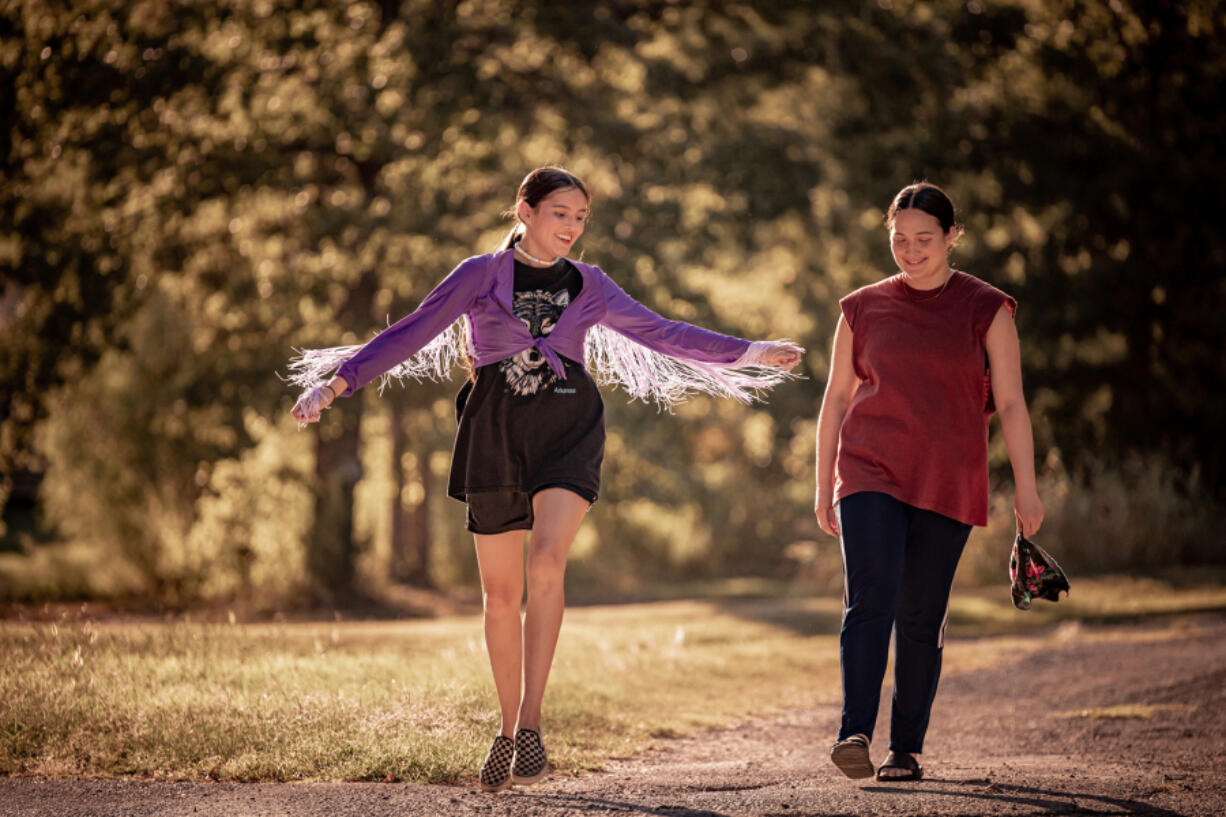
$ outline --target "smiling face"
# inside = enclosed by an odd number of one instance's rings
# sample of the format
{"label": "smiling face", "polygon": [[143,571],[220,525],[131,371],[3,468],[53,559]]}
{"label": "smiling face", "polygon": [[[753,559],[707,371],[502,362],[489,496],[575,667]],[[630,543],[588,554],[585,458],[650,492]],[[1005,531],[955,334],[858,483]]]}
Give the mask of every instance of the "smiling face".
{"label": "smiling face", "polygon": [[524,251],[546,260],[567,255],[584,231],[589,209],[588,197],[580,189],[572,187],[555,191],[544,198],[534,207],[522,200],[518,203],[517,212],[520,220],[524,225],[524,233],[521,241]]}
{"label": "smiling face", "polygon": [[937,218],[919,209],[911,208],[900,210],[896,213],[891,227],[890,236],[892,253],[899,270],[906,274],[909,280],[923,289],[926,284],[940,285],[944,282],[948,267],[948,252],[955,238],[953,229],[946,233]]}

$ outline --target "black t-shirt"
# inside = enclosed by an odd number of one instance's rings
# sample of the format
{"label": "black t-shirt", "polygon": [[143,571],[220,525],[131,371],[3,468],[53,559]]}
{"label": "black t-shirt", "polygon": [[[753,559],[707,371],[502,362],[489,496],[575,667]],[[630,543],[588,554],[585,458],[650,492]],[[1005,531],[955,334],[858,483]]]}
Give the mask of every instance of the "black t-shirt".
{"label": "black t-shirt", "polygon": [[[487,491],[516,491],[532,493],[547,485],[569,484],[594,501],[598,493],[604,442],[603,404],[595,383],[581,363],[561,356],[566,378],[560,380],[534,346],[505,359],[479,368],[474,381],[465,384],[457,398],[458,427],[448,494],[461,500],[471,493]],[[528,265],[515,260],[513,309],[535,338],[550,334],[562,313],[583,288],[581,273],[565,258],[547,269]]]}
{"label": "black t-shirt", "polygon": [[[563,311],[580,292],[583,282],[580,272],[563,258],[550,267],[542,268],[528,265],[516,259],[514,264],[513,311],[527,327],[534,338],[549,335]],[[517,396],[532,395],[548,387],[558,379],[541,353],[533,347],[495,364],[504,376],[507,388]]]}

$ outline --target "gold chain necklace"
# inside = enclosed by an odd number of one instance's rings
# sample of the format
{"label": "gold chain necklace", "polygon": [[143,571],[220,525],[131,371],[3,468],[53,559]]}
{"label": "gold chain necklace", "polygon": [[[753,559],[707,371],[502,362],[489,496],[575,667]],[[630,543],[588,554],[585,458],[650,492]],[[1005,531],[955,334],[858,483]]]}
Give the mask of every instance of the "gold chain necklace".
{"label": "gold chain necklace", "polygon": [[[954,275],[955,271],[951,269],[942,285],[938,288],[934,294],[921,296],[917,298],[920,300],[931,300],[937,298],[944,290]],[[900,273],[903,278],[903,283],[908,286],[911,286],[906,283],[906,273]],[[918,292],[922,292],[922,290],[915,290]],[[914,287],[909,287],[914,290]],[[913,295],[912,298],[917,297]]]}

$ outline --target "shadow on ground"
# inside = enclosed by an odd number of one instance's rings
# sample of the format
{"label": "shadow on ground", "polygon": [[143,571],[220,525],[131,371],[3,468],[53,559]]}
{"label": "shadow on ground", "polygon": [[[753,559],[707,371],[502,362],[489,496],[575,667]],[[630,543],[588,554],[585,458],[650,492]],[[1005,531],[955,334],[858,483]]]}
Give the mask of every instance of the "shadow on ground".
{"label": "shadow on ground", "polygon": [[[871,786],[859,789],[862,793],[891,798],[910,798],[916,795],[943,796],[964,801],[957,813],[967,813],[965,809],[980,803],[984,814],[998,813],[1004,805],[1031,807],[1042,813],[1057,815],[1077,814],[1144,815],[1148,817],[1185,817],[1182,813],[1138,800],[1054,789],[989,783],[985,781],[961,781],[932,779],[917,787]],[[542,806],[553,806],[578,813],[615,813],[657,815],[672,817],[736,817],[732,811],[719,811],[666,803],[638,803],[616,798],[574,795],[541,794],[530,799]],[[760,817],[843,817],[860,813],[837,808],[833,810],[814,810],[801,804],[790,804],[776,811],[762,811]]]}
{"label": "shadow on ground", "polygon": [[[1077,809],[1096,814],[1129,815],[1152,815],[1156,817],[1182,817],[1181,813],[1138,800],[1054,789],[1029,787],[995,783],[930,779],[921,785],[903,788],[891,786],[864,787],[861,791],[889,796],[915,795],[940,796],[982,802],[986,813],[991,814],[1004,804],[1028,806],[1054,814],[1068,814],[1071,800]],[[792,817],[800,817],[804,815],[788,811]],[[960,789],[940,788],[957,785]],[[1105,807],[1113,810],[1104,811]]]}

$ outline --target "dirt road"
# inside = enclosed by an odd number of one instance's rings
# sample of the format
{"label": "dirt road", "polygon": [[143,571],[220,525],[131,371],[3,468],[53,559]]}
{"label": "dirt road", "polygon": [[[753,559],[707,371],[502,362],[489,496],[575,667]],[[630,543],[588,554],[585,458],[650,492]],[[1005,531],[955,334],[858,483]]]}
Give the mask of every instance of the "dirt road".
{"label": "dirt road", "polygon": [[[490,796],[461,787],[390,784],[246,784],[0,779],[0,814],[27,817],[84,817],[300,815],[304,817],[416,817],[420,815],[664,815],[668,817],[890,815],[1146,815],[1216,817],[1226,814],[1226,787],[1219,772],[1226,764],[1226,619],[1213,617],[1124,628],[1065,628],[1019,641],[1018,659],[944,680],[937,698],[924,759],[928,778],[917,785],[847,781],[828,763],[827,750],[836,729],[838,711],[829,705],[744,724],[738,728],[672,741],[646,756],[610,762],[602,773],[553,779],[530,789]],[[879,762],[885,754],[887,697],[872,757]]]}

